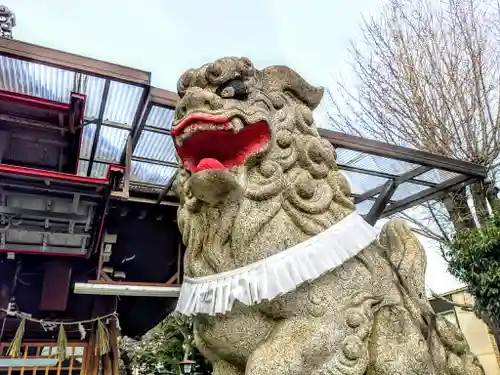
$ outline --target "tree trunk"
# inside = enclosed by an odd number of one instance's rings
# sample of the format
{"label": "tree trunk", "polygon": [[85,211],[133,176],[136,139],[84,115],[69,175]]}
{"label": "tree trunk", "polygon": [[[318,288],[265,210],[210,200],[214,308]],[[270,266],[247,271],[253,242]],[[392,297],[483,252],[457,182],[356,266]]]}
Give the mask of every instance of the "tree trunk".
{"label": "tree trunk", "polygon": [[124,368],[126,375],[132,375],[131,362],[131,360],[126,350],[122,350],[120,353],[120,357],[123,362]]}
{"label": "tree trunk", "polygon": [[499,189],[495,186],[493,182],[489,181],[485,181],[486,196],[489,204],[493,211],[494,210],[498,208],[498,199]]}
{"label": "tree trunk", "polygon": [[484,314],[483,319],[483,320],[490,329],[495,341],[498,350],[500,350],[500,323],[498,318],[494,316]]}
{"label": "tree trunk", "polygon": [[477,218],[481,227],[484,225],[489,217],[489,214],[487,204],[487,190],[485,185],[482,181],[474,183],[470,187],[470,189]]}
{"label": "tree trunk", "polygon": [[467,203],[467,197],[465,188],[460,190],[443,198],[443,202],[446,209],[454,226],[456,232],[464,229],[468,229],[476,227],[471,210]]}

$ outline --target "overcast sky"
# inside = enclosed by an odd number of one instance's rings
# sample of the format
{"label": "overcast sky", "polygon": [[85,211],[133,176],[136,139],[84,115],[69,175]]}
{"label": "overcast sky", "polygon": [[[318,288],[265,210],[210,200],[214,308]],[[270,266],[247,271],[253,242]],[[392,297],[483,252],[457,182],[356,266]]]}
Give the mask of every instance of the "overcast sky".
{"label": "overcast sky", "polygon": [[[41,0],[2,0],[4,4],[16,13],[17,25],[13,31],[14,38],[20,40],[152,72],[152,85],[175,91],[177,78],[186,68],[195,67],[225,55],[249,57],[259,68],[272,64],[286,64],[293,68],[313,84],[327,86],[338,73],[348,77],[349,71],[347,64],[349,38],[357,38],[362,15],[375,11],[382,0],[231,0],[191,0],[187,1],[155,0],[134,1],[128,0]],[[429,266],[427,284],[439,293],[454,289],[460,286],[446,271],[446,265],[429,242],[423,241],[427,248]]]}

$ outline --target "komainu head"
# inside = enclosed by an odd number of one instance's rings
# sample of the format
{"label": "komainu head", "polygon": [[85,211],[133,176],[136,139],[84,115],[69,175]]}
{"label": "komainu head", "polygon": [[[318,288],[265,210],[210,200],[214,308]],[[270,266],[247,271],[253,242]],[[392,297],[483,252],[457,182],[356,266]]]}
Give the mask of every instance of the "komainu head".
{"label": "komainu head", "polygon": [[246,163],[249,159],[254,160],[268,151],[272,145],[273,131],[273,116],[277,110],[293,104],[303,104],[313,110],[322,98],[323,90],[310,86],[295,72],[285,67],[271,67],[258,72],[247,58],[223,58],[200,68],[188,70],[179,80],[178,91],[182,99],[177,106],[175,122],[172,128],[178,153],[183,162],[183,166],[191,173],[209,169],[230,170]]}
{"label": "komainu head", "polygon": [[[352,211],[353,205],[349,198],[350,190],[348,183],[336,168],[334,148],[329,142],[320,138],[313,120],[312,112],[322,99],[323,89],[311,86],[298,74],[286,66],[273,66],[258,71],[247,58],[226,57],[184,73],[177,84],[180,98],[171,131],[182,168],[174,187],[181,201],[179,224],[185,244],[201,254],[206,246],[228,247],[232,253],[242,252],[241,248],[249,245],[266,230],[265,225],[294,226],[303,234],[310,235],[320,232]],[[283,239],[285,248],[301,239]],[[217,234],[199,233],[202,227],[209,227]],[[239,265],[249,262],[240,259]]]}

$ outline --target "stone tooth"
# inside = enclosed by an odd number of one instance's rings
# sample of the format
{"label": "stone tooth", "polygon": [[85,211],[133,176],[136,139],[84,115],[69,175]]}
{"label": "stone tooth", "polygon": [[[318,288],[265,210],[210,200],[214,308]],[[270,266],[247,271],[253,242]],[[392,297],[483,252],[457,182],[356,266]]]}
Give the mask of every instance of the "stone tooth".
{"label": "stone tooth", "polygon": [[231,119],[231,124],[233,128],[233,131],[236,133],[243,129],[244,125],[242,120],[240,118],[236,117],[235,117]]}

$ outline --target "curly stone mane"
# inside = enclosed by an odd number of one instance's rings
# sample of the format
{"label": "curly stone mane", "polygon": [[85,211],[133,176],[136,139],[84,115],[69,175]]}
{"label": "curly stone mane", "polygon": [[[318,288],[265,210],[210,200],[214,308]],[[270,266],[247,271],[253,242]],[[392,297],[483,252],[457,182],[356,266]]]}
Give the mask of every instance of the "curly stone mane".
{"label": "curly stone mane", "polygon": [[[284,87],[278,83],[284,68],[273,67],[254,74],[245,73],[253,76],[263,96],[258,96],[256,100],[266,101],[271,109],[268,122],[272,132],[272,141],[266,152],[259,157],[234,171],[242,187],[242,195],[216,207],[205,205],[191,193],[188,183],[192,176],[186,169],[182,169],[173,186],[181,202],[178,214],[178,221],[184,242],[188,250],[185,261],[187,275],[205,275],[242,266],[290,247],[324,230],[352,212],[354,208],[350,195],[350,187],[344,176],[339,172],[335,162],[336,155],[332,144],[319,136],[310,107],[317,105],[302,99],[297,89]],[[182,96],[190,82],[200,82],[195,70],[189,70],[179,83],[179,91]],[[197,71],[204,71],[203,77],[209,72],[211,77],[216,67],[205,65]],[[287,68],[287,81],[292,73],[298,81],[303,79]],[[249,251],[241,251],[249,247],[253,248],[252,256],[248,256]],[[202,234],[195,228],[210,228]],[[290,230],[292,225],[301,230]],[[230,77],[234,76],[233,71],[229,70]],[[291,237],[290,233],[300,233]],[[246,66],[239,63],[237,67]]]}
{"label": "curly stone mane", "polygon": [[[178,89],[181,98],[177,107],[172,133],[182,168],[174,184],[175,191],[179,197],[178,223],[186,249],[184,264],[185,304],[193,305],[201,301],[208,305],[222,302],[245,286],[250,294],[259,295],[258,286],[253,290],[245,278],[261,281],[267,287],[270,280],[276,291],[294,275],[301,275],[300,266],[307,267],[307,260],[301,259],[299,264],[291,265],[278,256],[270,260],[283,266],[281,274],[265,262],[256,265],[270,271],[269,275],[252,273],[254,263],[279,253],[323,231],[352,213],[355,207],[350,198],[350,185],[337,168],[335,151],[331,144],[319,136],[312,113],[321,100],[323,90],[310,85],[288,67],[276,66],[257,71],[248,59],[230,57],[187,71],[180,79]],[[479,361],[469,350],[466,339],[456,326],[435,315],[425,295],[425,252],[409,226],[402,221],[392,220],[383,227],[378,240],[373,241],[348,260],[313,279],[304,271],[306,281],[285,293],[249,306],[237,298],[232,307],[222,315],[211,315],[206,311],[193,315],[195,341],[198,348],[213,364],[215,375],[295,375],[346,374],[408,375],[427,374],[485,375]],[[338,241],[323,241],[314,256],[318,263],[325,261],[322,256],[343,251]],[[358,239],[357,229],[351,227],[345,238]],[[224,272],[252,264],[252,266],[220,275]],[[232,276],[247,272],[241,279]]]}

